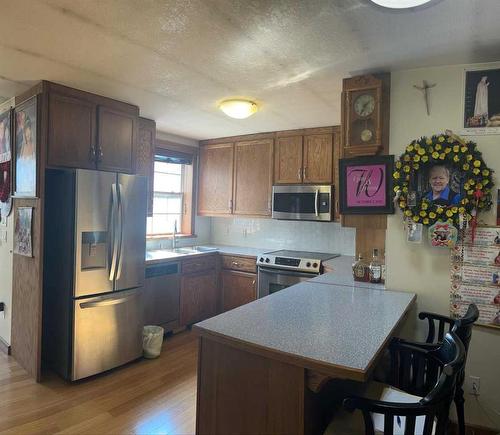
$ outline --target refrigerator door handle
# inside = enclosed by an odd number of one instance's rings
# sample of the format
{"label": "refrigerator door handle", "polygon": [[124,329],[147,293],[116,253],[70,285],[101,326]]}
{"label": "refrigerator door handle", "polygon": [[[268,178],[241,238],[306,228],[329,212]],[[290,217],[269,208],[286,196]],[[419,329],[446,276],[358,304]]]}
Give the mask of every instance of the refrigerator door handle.
{"label": "refrigerator door handle", "polygon": [[86,302],[82,303],[79,304],[81,309],[94,308],[96,308],[106,306],[116,305],[124,303],[130,300],[136,296],[134,295],[130,295],[132,296],[129,296],[117,299],[106,299],[99,301]]}
{"label": "refrigerator door handle", "polygon": [[117,265],[118,247],[116,237],[117,226],[118,204],[118,196],[117,187],[116,183],[112,183],[112,195],[110,231],[111,235],[110,247],[112,252],[111,259],[111,263],[109,275],[109,280],[111,281],[115,280]]}
{"label": "refrigerator door handle", "polygon": [[119,182],[117,185],[118,189],[118,209],[117,218],[118,224],[117,253],[118,254],[117,265],[116,280],[120,279],[121,276],[123,251],[123,240],[124,218],[125,220],[124,211],[124,207],[123,203],[125,199],[122,194],[122,186]]}

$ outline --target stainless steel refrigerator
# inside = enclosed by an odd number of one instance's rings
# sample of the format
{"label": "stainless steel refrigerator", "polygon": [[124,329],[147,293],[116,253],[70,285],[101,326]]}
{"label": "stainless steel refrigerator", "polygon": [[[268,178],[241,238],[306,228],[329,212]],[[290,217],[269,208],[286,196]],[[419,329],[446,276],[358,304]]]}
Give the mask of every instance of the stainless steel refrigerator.
{"label": "stainless steel refrigerator", "polygon": [[66,379],[77,380],[108,370],[140,357],[142,353],[142,314],[141,291],[144,281],[146,230],[147,186],[146,177],[88,170],[47,170],[46,175],[46,196],[44,220],[45,231],[44,250],[43,338],[42,345],[43,361]]}

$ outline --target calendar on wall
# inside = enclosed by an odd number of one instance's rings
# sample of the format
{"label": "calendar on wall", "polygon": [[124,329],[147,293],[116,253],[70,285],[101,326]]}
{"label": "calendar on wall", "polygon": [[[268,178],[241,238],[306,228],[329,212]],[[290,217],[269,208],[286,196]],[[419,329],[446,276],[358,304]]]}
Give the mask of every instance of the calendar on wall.
{"label": "calendar on wall", "polygon": [[458,244],[452,249],[450,301],[450,311],[453,317],[460,317],[464,315],[470,303],[475,303],[479,310],[480,314],[477,324],[493,327],[500,328],[500,227],[478,227],[473,238],[471,229],[467,230]]}

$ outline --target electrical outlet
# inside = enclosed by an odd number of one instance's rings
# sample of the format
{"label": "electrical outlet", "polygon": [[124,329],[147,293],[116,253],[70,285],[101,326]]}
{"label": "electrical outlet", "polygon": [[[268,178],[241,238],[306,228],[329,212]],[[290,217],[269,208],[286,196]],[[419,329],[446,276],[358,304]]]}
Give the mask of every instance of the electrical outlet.
{"label": "electrical outlet", "polygon": [[469,376],[470,382],[470,394],[477,396],[480,394],[480,377],[474,376]]}

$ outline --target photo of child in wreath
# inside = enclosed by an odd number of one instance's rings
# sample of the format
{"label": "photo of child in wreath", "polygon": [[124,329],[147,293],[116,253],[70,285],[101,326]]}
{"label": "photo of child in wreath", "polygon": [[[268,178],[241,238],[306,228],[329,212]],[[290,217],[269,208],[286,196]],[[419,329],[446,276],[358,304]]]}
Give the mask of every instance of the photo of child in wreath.
{"label": "photo of child in wreath", "polygon": [[462,198],[462,177],[457,170],[454,174],[445,164],[436,164],[429,169],[427,173],[420,177],[419,184],[419,191],[423,193],[422,198],[444,207],[451,206],[459,204]]}

